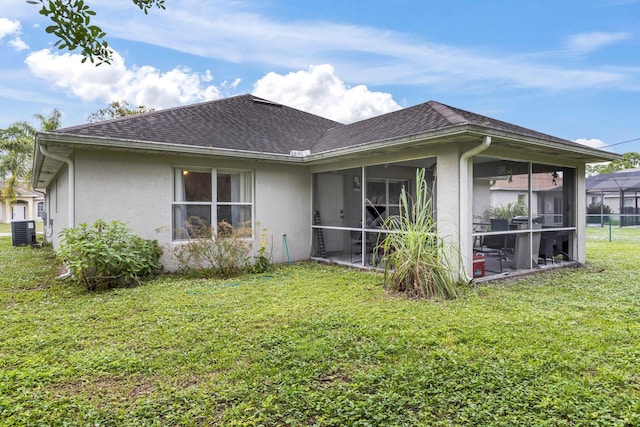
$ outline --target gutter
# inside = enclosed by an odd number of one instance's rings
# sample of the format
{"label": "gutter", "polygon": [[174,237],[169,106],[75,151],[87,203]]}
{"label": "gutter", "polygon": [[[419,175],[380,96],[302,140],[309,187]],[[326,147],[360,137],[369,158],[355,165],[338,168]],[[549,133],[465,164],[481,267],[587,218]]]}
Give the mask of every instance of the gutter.
{"label": "gutter", "polygon": [[43,145],[39,145],[40,152],[46,157],[59,161],[63,162],[67,164],[69,169],[69,188],[68,205],[69,203],[68,227],[71,228],[75,227],[75,169],[73,161],[68,158],[61,156],[56,155],[48,151]]}
{"label": "gutter", "polygon": [[[475,155],[488,149],[492,141],[491,136],[486,135],[482,143],[470,150],[465,152],[460,156],[459,165],[459,246],[458,244],[461,258],[464,258],[466,251],[465,243],[470,233],[468,227],[469,223],[466,216],[469,209],[469,198],[467,193],[468,185],[468,160]],[[468,283],[471,279],[467,274],[464,262],[460,262],[461,277],[464,277]]]}

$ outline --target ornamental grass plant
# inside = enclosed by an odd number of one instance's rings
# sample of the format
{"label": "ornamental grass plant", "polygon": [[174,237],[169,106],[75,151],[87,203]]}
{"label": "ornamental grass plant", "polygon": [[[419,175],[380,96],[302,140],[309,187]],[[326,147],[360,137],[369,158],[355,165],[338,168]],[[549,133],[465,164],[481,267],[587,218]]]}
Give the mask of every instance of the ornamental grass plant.
{"label": "ornamental grass plant", "polygon": [[452,267],[456,264],[451,262],[449,254],[456,253],[451,248],[447,248],[444,241],[437,235],[437,225],[433,213],[433,199],[427,183],[424,169],[417,169],[416,174],[416,197],[414,201],[403,187],[400,197],[400,213],[396,216],[389,216],[383,224],[383,229],[386,234],[381,244],[383,256],[385,286],[390,290],[402,293],[411,298],[441,299],[452,299],[458,296],[457,283],[454,277]]}

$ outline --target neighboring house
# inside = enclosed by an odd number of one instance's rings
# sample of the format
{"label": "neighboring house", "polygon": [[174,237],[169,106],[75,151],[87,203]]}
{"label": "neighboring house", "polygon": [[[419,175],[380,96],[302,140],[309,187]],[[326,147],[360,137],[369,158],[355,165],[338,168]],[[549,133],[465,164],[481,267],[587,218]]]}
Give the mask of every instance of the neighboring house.
{"label": "neighboring house", "polygon": [[[562,224],[562,216],[557,214],[563,210],[562,204],[563,194],[563,179],[559,174],[547,173],[531,174],[531,210],[532,216],[538,218],[546,225]],[[510,204],[529,205],[529,175],[517,175],[491,181],[490,186],[490,198],[486,201],[490,203],[480,214],[484,219],[490,216],[491,208],[496,207],[500,208]]]}
{"label": "neighboring house", "polygon": [[18,185],[16,188],[16,199],[12,204],[7,200],[0,200],[0,223],[7,223],[13,220],[29,220],[42,221],[42,213],[44,210],[44,194],[30,190],[24,185]]}
{"label": "neighboring house", "polygon": [[[414,192],[416,168],[425,168],[434,195],[438,233],[462,255],[460,275],[471,277],[474,245],[485,232],[473,231],[474,213],[487,205],[479,195],[489,192],[488,182],[508,175],[559,174],[564,178],[557,213],[562,220],[542,230],[520,225],[516,232],[523,238],[535,238],[541,233],[561,232],[568,236],[563,245],[573,261],[584,262],[585,196],[585,163],[612,160],[620,156],[431,101],[384,115],[346,125],[250,95],[240,96],[37,134],[32,185],[47,190],[45,208],[54,224],[48,232],[57,248],[60,229],[99,219],[125,221],[136,234],[157,240],[168,249],[187,239],[194,220],[215,226],[223,220],[256,235],[256,223],[273,237],[273,262],[313,258],[364,266],[372,261],[380,218],[398,213],[398,197],[403,187]],[[169,271],[177,266],[167,250],[161,260]],[[537,268],[536,247],[526,263],[527,269]],[[521,261],[514,269],[523,269]]]}
{"label": "neighboring house", "polygon": [[608,174],[603,174],[592,176],[586,178],[587,205],[600,205],[604,200],[604,205],[611,209],[611,213],[618,214],[622,213],[631,214],[636,214],[640,213],[640,169],[630,169]]}

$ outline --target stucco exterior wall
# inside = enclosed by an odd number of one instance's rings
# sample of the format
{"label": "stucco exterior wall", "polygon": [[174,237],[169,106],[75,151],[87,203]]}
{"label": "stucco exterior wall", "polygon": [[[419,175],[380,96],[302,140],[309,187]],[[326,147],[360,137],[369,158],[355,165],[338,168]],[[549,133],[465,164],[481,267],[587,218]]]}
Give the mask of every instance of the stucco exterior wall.
{"label": "stucco exterior wall", "polygon": [[[459,248],[461,242],[466,247],[469,239],[460,240],[460,175],[459,154],[457,149],[448,148],[450,149],[440,151],[437,156],[437,176],[436,183],[437,187],[436,208],[437,229],[440,237],[444,240],[449,251],[448,257],[451,262],[456,262],[461,255],[463,266],[467,264],[465,260],[467,251],[463,248]],[[467,195],[468,200],[467,205],[471,208],[472,198],[472,193],[468,192]],[[467,226],[471,226],[470,219]],[[473,216],[469,215],[469,219]]]}
{"label": "stucco exterior wall", "polygon": [[268,247],[273,243],[272,257],[274,262],[281,263],[288,261],[284,241],[285,234],[291,261],[309,259],[311,251],[311,224],[312,220],[311,205],[311,188],[312,184],[311,173],[304,167],[276,165],[272,164],[262,164],[255,170],[255,217],[258,223],[256,233],[259,237],[261,229],[267,228]]}
{"label": "stucco exterior wall", "polygon": [[[60,243],[59,233],[65,228],[74,226],[69,221],[69,175],[66,163],[52,181],[47,190],[45,198],[45,208],[48,218],[46,226],[44,228],[44,235],[53,243],[54,247],[58,247]],[[52,225],[49,224],[53,221]]]}
{"label": "stucco exterior wall", "polygon": [[[76,223],[92,223],[97,219],[125,221],[134,233],[144,238],[157,240],[165,251],[161,261],[168,272],[178,267],[171,254],[178,242],[172,242],[172,219],[171,215],[173,167],[203,167],[252,170],[254,174],[254,209],[256,224],[254,241],[257,249],[262,229],[266,229],[267,248],[272,250],[273,262],[282,263],[288,260],[284,243],[285,233],[289,251],[289,259],[296,261],[309,258],[311,243],[311,174],[303,167],[278,165],[240,160],[225,160],[197,157],[128,153],[109,151],[90,151],[76,150],[75,156],[76,192]],[[58,178],[58,210],[67,202],[61,196],[67,193],[67,188],[60,185],[68,181],[65,175]],[[49,197],[52,201],[56,193],[54,188]],[[56,217],[62,217],[65,212],[59,211]],[[54,238],[54,246],[60,243]]]}

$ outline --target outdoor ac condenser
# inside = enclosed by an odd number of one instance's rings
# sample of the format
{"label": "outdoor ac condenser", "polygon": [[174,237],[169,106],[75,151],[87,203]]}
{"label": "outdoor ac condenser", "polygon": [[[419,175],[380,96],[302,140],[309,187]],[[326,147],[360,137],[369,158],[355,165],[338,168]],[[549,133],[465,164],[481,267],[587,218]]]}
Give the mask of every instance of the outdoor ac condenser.
{"label": "outdoor ac condenser", "polygon": [[31,220],[22,220],[20,221],[12,221],[11,225],[12,227],[12,240],[13,246],[28,245],[34,245],[36,241],[35,221]]}

